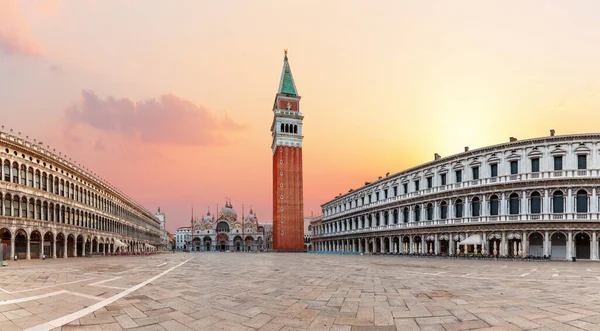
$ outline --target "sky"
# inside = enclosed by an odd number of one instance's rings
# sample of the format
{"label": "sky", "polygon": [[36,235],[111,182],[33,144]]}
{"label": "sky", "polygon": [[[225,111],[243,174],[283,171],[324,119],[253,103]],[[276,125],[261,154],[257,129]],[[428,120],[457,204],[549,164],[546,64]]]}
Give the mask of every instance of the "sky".
{"label": "sky", "polygon": [[271,136],[272,108],[283,64],[283,52],[286,48],[305,117],[303,126],[304,206],[306,215],[321,214],[320,205],[371,180],[432,160],[434,152],[446,156],[461,152],[465,145],[474,148],[505,142],[512,136],[522,139],[549,135],[550,128],[560,134],[598,132],[600,97],[600,20],[596,19],[600,4],[596,1],[533,1],[508,3],[504,1],[316,1],[92,0],[0,0],[0,126],[41,142],[98,174],[151,211],[164,211],[169,231],[189,224],[193,207],[196,216],[223,206],[228,197],[240,215],[254,209],[260,222],[271,222]]}

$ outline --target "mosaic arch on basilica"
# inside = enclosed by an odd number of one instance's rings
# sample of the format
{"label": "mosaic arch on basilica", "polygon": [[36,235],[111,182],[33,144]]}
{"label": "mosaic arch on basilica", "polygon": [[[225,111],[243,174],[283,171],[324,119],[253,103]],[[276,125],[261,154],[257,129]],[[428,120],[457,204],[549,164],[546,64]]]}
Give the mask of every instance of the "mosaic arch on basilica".
{"label": "mosaic arch on basilica", "polygon": [[156,246],[160,244],[160,224],[153,214],[102,179],[62,156],[50,151],[40,142],[32,142],[17,135],[0,131],[0,241],[7,246],[11,257],[16,256],[20,259],[40,258],[44,255],[48,258],[63,258],[84,256],[88,253],[138,252],[155,250]]}
{"label": "mosaic arch on basilica", "polygon": [[264,249],[264,228],[258,222],[258,217],[251,208],[249,212],[244,218],[238,220],[238,215],[230,201],[227,201],[216,217],[208,211],[207,214],[196,218],[192,218],[190,227],[184,227],[177,229],[176,237],[176,247],[181,250],[202,251],[259,251]]}
{"label": "mosaic arch on basilica", "polygon": [[551,129],[550,136],[520,141],[512,137],[507,143],[471,150],[465,147],[465,152],[443,158],[436,153],[433,161],[384,177],[337,197],[322,205],[323,218],[312,223],[312,242],[316,250],[392,253],[435,254],[481,254],[499,256],[546,256],[555,259],[598,259],[598,236],[600,232],[600,217],[598,189],[600,185],[600,134],[580,134],[556,136]]}

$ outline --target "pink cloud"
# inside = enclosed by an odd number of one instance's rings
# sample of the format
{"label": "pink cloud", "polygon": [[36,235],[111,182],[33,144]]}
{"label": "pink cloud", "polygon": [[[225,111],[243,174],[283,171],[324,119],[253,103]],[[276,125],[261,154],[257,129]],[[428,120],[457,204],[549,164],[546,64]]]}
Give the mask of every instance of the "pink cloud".
{"label": "pink cloud", "polygon": [[79,126],[88,126],[106,133],[117,134],[127,140],[133,140],[148,144],[191,145],[211,146],[229,144],[228,140],[223,133],[243,130],[244,126],[234,121],[227,115],[222,118],[217,117],[214,113],[207,109],[172,94],[166,94],[157,99],[149,99],[136,102],[127,98],[118,99],[111,96],[104,99],[100,98],[92,91],[83,90],[81,100],[66,109],[65,114],[67,121],[64,134],[70,141],[73,137],[73,129]]}
{"label": "pink cloud", "polygon": [[15,55],[36,56],[41,54],[42,50],[40,45],[32,36],[30,32],[29,24],[21,12],[18,1],[14,0],[4,0],[0,2],[0,52],[10,55]]}

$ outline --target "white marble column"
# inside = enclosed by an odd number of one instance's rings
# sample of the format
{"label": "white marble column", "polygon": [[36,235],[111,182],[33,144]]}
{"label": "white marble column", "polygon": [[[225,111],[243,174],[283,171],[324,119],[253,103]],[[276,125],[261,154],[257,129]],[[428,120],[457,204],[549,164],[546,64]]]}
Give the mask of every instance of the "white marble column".
{"label": "white marble column", "polygon": [[572,231],[568,231],[568,236],[566,257],[568,261],[569,260],[574,256],[573,247],[574,243],[572,235],[573,234]]}
{"label": "white marble column", "polygon": [[30,260],[31,259],[30,254],[30,239],[29,235],[27,235],[26,242],[26,260]]}
{"label": "white marble column", "polygon": [[53,234],[52,249],[52,258],[55,259],[57,258],[56,243],[57,241],[56,234]]}

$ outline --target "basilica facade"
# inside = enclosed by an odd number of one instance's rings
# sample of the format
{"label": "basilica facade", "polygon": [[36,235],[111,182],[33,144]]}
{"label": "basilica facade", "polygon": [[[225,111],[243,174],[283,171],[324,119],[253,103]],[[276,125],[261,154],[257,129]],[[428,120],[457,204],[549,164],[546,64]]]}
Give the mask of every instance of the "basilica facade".
{"label": "basilica facade", "polygon": [[209,211],[207,214],[200,217],[192,218],[190,227],[183,227],[178,229],[176,236],[177,248],[181,250],[196,251],[259,251],[264,249],[264,227],[258,223],[258,219],[252,208],[245,217],[238,219],[238,214],[233,208],[231,202],[227,201],[224,207],[220,210],[216,216]]}

